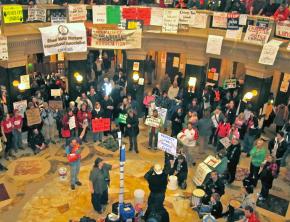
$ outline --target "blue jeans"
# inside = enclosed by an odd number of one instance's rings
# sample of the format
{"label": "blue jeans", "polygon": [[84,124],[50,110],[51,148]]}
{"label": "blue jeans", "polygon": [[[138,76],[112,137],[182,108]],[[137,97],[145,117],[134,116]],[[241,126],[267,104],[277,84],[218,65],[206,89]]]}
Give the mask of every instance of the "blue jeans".
{"label": "blue jeans", "polygon": [[244,141],[243,152],[248,153],[249,153],[253,146],[255,140],[255,136],[252,136],[247,133],[246,133],[244,137]]}
{"label": "blue jeans", "polygon": [[212,206],[208,205],[201,205],[198,211],[198,215],[201,217],[205,215],[206,214],[210,213],[212,209]]}
{"label": "blue jeans", "polygon": [[80,169],[80,159],[77,160],[77,161],[70,163],[70,167],[71,181],[71,185],[75,185],[78,180],[78,176]]}
{"label": "blue jeans", "polygon": [[22,148],[22,132],[21,132],[17,130],[13,130],[12,135],[13,135],[14,149],[16,150],[20,148]]}
{"label": "blue jeans", "polygon": [[96,132],[98,133],[93,133],[93,138],[94,142],[100,141],[101,143],[103,136],[103,132]]}

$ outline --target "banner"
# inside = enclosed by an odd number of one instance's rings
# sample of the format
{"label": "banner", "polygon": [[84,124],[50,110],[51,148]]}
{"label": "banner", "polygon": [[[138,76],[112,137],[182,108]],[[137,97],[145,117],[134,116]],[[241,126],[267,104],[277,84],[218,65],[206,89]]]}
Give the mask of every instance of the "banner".
{"label": "banner", "polygon": [[107,17],[107,24],[119,24],[120,22],[121,15],[120,12],[120,6],[107,6],[107,13],[106,11]]}
{"label": "banner", "polygon": [[3,60],[8,60],[8,50],[7,41],[7,37],[5,36],[0,35],[0,61]]}
{"label": "banner", "polygon": [[46,9],[37,7],[38,6],[33,6],[35,7],[28,7],[28,16],[27,21],[29,22],[38,21],[42,22],[46,22]]}
{"label": "banner", "polygon": [[204,182],[206,178],[207,175],[211,172],[213,171],[203,162],[198,165],[196,170],[194,174],[193,180],[194,182],[197,186],[201,186]]}
{"label": "banner", "polygon": [[151,8],[145,7],[140,7],[138,8],[137,9],[137,20],[142,20],[144,25],[150,25],[151,13]]}
{"label": "banner", "polygon": [[177,33],[178,29],[179,17],[179,10],[168,9],[164,9],[163,19],[162,32],[169,33]]}
{"label": "banner", "polygon": [[284,21],[280,21],[276,23],[276,28],[275,32],[276,36],[278,36],[290,39],[290,21],[288,20]]}
{"label": "banner", "polygon": [[260,45],[266,44],[268,40],[271,32],[271,28],[265,28],[249,25],[246,32],[244,39],[245,42],[248,42]]}
{"label": "banner", "polygon": [[227,18],[227,13],[223,12],[214,12],[213,14],[212,27],[221,28],[227,28],[227,22],[228,16]]}
{"label": "banner", "polygon": [[54,12],[53,10],[51,13],[51,25],[56,25],[60,24],[65,23],[67,22],[66,11],[64,10],[59,10]]}
{"label": "banner", "polygon": [[86,5],[80,4],[69,4],[68,9],[69,20],[70,22],[79,21],[86,21],[87,19],[87,14]]}
{"label": "banner", "polygon": [[138,30],[102,30],[92,29],[92,41],[91,46],[96,48],[107,49],[132,49],[141,48],[141,40],[142,42],[141,35],[142,31],[140,29]]}
{"label": "banner", "polygon": [[145,125],[158,128],[159,127],[161,126],[162,122],[163,121],[159,118],[155,118],[152,116],[148,117],[147,117],[145,121]]}
{"label": "banner", "polygon": [[99,132],[110,131],[110,118],[100,118],[98,119],[92,119],[92,130],[94,133]]}
{"label": "banner", "polygon": [[87,44],[86,31],[85,27],[83,23],[68,23],[66,24],[62,24],[43,28],[39,28],[42,38],[42,42],[45,56],[56,54],[63,52],[70,52],[68,53],[77,52],[87,52]]}
{"label": "banner", "polygon": [[188,25],[191,27],[195,28],[199,28],[203,29],[206,28],[207,24],[207,20],[208,16],[207,14],[197,13],[195,11],[191,11],[192,16],[191,17],[192,19],[190,24]]}
{"label": "banner", "polygon": [[27,108],[27,100],[20,100],[22,101],[13,102],[13,107],[14,111],[16,108],[20,113],[23,118],[25,113],[25,112]]}
{"label": "banner", "polygon": [[127,116],[129,115],[120,113],[118,118],[118,122],[121,123],[126,124],[127,120]]}
{"label": "banner", "polygon": [[14,23],[22,23],[23,21],[23,10],[21,5],[5,5],[1,8],[3,8],[3,14],[4,22],[5,24]]}
{"label": "banner", "polygon": [[232,30],[238,30],[239,28],[239,14],[237,13],[228,13],[227,16],[227,29]]}
{"label": "banner", "polygon": [[266,43],[268,44],[264,44],[263,48],[260,55],[259,62],[260,64],[269,65],[273,65],[275,61],[277,54],[279,50],[279,45],[272,44],[270,43]]}
{"label": "banner", "polygon": [[159,8],[153,7],[152,9],[151,7],[151,12],[150,25],[158,26],[162,26],[163,24],[163,13],[164,9],[163,8]]}
{"label": "banner", "polygon": [[223,40],[223,36],[209,35],[208,34],[208,39],[207,44],[206,53],[211,54],[220,55],[221,53],[222,44]]}
{"label": "banner", "polygon": [[34,109],[30,109],[26,110],[27,123],[28,126],[32,126],[35,125],[40,124],[42,120],[41,121],[40,110],[37,108],[32,108]]}
{"label": "banner", "polygon": [[161,150],[174,156],[176,156],[177,143],[177,139],[169,136],[165,134],[159,132],[158,135],[158,139],[157,148]]}
{"label": "banner", "polygon": [[93,24],[106,24],[107,22],[107,14],[106,5],[94,5],[92,6],[93,20]]}
{"label": "banner", "polygon": [[63,102],[60,100],[49,100],[49,107],[53,109],[54,110],[63,110]]}

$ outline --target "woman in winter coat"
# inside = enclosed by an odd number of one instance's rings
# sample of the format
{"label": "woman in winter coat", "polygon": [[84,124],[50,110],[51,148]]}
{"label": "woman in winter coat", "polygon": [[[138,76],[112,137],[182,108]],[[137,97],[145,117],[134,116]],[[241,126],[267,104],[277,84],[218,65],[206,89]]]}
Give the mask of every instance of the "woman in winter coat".
{"label": "woman in winter coat", "polygon": [[171,118],[172,124],[172,131],[171,135],[172,137],[176,137],[178,133],[182,130],[182,125],[184,118],[184,116],[182,108],[178,108],[173,114]]}
{"label": "woman in winter coat", "polygon": [[287,122],[289,113],[288,108],[286,105],[282,104],[279,105],[279,106],[275,108],[275,111],[276,115],[274,119],[274,124],[276,124],[276,132],[278,132],[282,129],[284,124]]}

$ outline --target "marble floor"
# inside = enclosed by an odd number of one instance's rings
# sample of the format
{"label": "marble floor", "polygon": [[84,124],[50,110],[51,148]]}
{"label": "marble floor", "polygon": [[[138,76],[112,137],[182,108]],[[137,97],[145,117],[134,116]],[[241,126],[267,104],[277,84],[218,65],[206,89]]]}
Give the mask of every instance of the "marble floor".
{"label": "marble floor", "polygon": [[[90,200],[90,193],[88,187],[88,177],[94,161],[98,156],[103,158],[110,163],[118,163],[118,153],[114,153],[92,143],[88,143],[83,146],[80,176],[80,181],[84,184],[73,191],[70,188],[69,180],[61,180],[58,174],[59,167],[68,167],[61,144],[52,145],[46,150],[35,156],[29,149],[17,154],[18,158],[12,161],[3,161],[8,168],[8,172],[0,173],[0,184],[4,184],[6,188],[10,198],[4,201],[0,201],[0,222],[61,222],[76,221],[84,215],[97,219],[103,219],[110,211],[109,206],[103,215],[99,215],[94,212]],[[136,154],[131,152],[127,152],[125,170],[125,201],[134,203],[134,190],[139,188],[145,190],[145,203],[149,193],[147,182],[143,178],[144,173],[155,163],[163,164],[163,159],[164,155],[162,151],[152,151],[147,149],[147,144],[148,140],[146,127],[142,124],[138,141],[140,153]],[[166,195],[165,206],[170,215],[170,221],[175,222],[194,222],[200,221],[197,215],[190,207],[190,200],[191,194],[195,187],[192,181],[195,169],[191,167],[188,179],[188,186],[186,190],[167,191]],[[282,168],[279,178],[275,180],[271,193],[290,201],[290,190],[289,169]],[[290,210],[288,209],[285,217],[257,207],[257,211],[262,222],[283,222],[290,221]],[[118,201],[119,183],[119,171],[115,170],[111,172],[111,185],[109,191],[110,204]],[[233,185],[226,187],[226,193],[222,199],[225,209],[230,198],[238,193],[241,186],[241,181],[235,181]],[[207,154],[202,155],[195,153],[194,155],[197,163],[201,162],[209,153],[213,153],[209,147]],[[243,156],[238,167],[245,168],[249,167],[249,159]],[[260,191],[260,184],[255,191],[256,193]],[[128,139],[123,140],[128,144]],[[222,219],[218,221],[226,221]]]}

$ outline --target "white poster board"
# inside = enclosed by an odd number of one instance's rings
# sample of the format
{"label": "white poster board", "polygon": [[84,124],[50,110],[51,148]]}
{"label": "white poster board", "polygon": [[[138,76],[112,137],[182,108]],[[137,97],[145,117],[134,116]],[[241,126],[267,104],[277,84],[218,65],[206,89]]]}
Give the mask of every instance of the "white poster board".
{"label": "white poster board", "polygon": [[195,11],[191,11],[191,19],[192,19],[189,25],[190,26],[188,27],[199,28],[203,29],[207,27],[207,20],[208,16],[207,14],[197,13]]}
{"label": "white poster board", "polygon": [[207,165],[211,167],[212,168],[216,168],[221,162],[221,160],[211,155],[209,155],[203,162]]}
{"label": "white poster board", "polygon": [[211,54],[219,55],[221,54],[221,50],[223,41],[223,36],[209,35],[208,38],[207,44],[206,53]]}
{"label": "white poster board", "polygon": [[273,65],[275,61],[279,48],[279,45],[271,44],[269,43],[264,45],[260,55],[259,62],[260,64],[269,65]]}
{"label": "white poster board", "polygon": [[244,29],[240,28],[237,30],[233,30],[227,29],[225,38],[227,39],[240,40],[242,37],[242,30]]}
{"label": "white poster board", "polygon": [[25,112],[27,108],[27,100],[20,100],[22,101],[13,102],[13,107],[14,111],[16,108],[20,113],[23,118],[25,113]]}
{"label": "white poster board", "polygon": [[82,4],[69,4],[68,8],[69,20],[70,22],[81,21],[86,21],[87,19],[87,14],[86,5]]}
{"label": "white poster board", "polygon": [[157,148],[163,151],[173,155],[176,156],[177,143],[177,139],[169,136],[165,134],[159,132],[158,135],[158,139]]}
{"label": "white poster board", "polygon": [[20,78],[20,82],[23,86],[22,90],[23,89],[30,89],[30,76],[28,75],[21,75]]}
{"label": "white poster board", "polygon": [[145,125],[152,127],[159,128],[161,126],[162,122],[163,121],[159,118],[154,118],[152,115],[151,117],[147,117],[145,121]]}
{"label": "white poster board", "polygon": [[107,18],[106,7],[107,9],[106,5],[94,5],[92,6],[93,16],[93,24],[106,24],[107,22]]}
{"label": "white poster board", "polygon": [[290,39],[290,21],[288,20],[284,21],[282,21],[276,22],[276,30],[275,34],[278,36],[283,37],[289,39]]}
{"label": "white poster board", "polygon": [[152,7],[151,10],[150,26],[151,25],[158,26],[162,26],[163,24],[163,13],[164,9],[162,8]]}
{"label": "white poster board", "polygon": [[163,124],[165,123],[167,113],[167,109],[165,108],[160,107],[156,107],[156,109],[158,113],[158,115],[161,119]]}
{"label": "white poster board", "polygon": [[244,26],[247,24],[247,19],[248,15],[246,14],[240,14],[239,21],[239,25]]}
{"label": "white poster board", "polygon": [[0,61],[3,60],[3,61],[8,60],[8,50],[7,41],[7,37],[2,35],[0,35]]}
{"label": "white poster board", "polygon": [[46,9],[44,8],[40,8],[36,6],[32,7],[28,7],[28,16],[27,21],[31,22],[33,21],[37,21],[46,22]]}
{"label": "white poster board", "polygon": [[162,32],[169,33],[177,33],[178,29],[179,17],[179,10],[167,9],[165,9],[163,15],[163,19]]}
{"label": "white poster board", "polygon": [[207,175],[211,172],[213,171],[203,162],[198,165],[193,178],[193,181],[197,186],[201,186],[206,178]]}
{"label": "white poster board", "polygon": [[71,130],[75,128],[76,128],[75,116],[71,116],[73,117],[69,117],[69,129]]}
{"label": "white poster board", "polygon": [[213,14],[212,27],[223,28],[227,28],[227,13],[223,12],[214,12]]}
{"label": "white poster board", "polygon": [[247,29],[247,31],[244,38],[244,42],[247,42],[255,44],[262,45],[266,43],[267,43],[268,40],[271,32],[271,28],[267,27],[261,27],[249,25]]}

